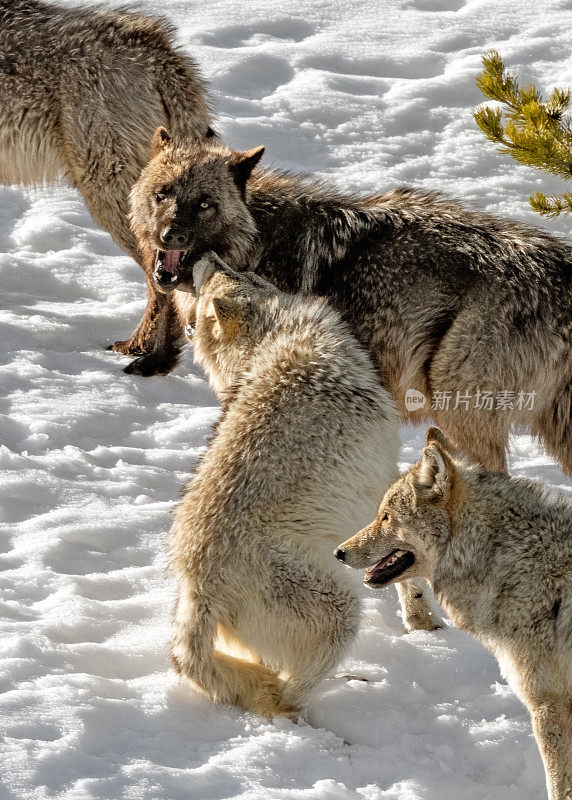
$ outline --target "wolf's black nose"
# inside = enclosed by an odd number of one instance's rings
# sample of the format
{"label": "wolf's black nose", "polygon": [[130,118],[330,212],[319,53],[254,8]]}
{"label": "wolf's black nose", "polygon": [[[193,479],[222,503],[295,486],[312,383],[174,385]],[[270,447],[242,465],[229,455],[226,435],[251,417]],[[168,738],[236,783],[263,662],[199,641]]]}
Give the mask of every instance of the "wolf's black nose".
{"label": "wolf's black nose", "polygon": [[182,247],[185,241],[185,233],[182,231],[175,228],[165,228],[162,232],[160,237],[163,244],[167,247]]}
{"label": "wolf's black nose", "polygon": [[338,559],[343,562],[345,561],[346,555],[345,551],[338,547],[334,552],[335,557]]}

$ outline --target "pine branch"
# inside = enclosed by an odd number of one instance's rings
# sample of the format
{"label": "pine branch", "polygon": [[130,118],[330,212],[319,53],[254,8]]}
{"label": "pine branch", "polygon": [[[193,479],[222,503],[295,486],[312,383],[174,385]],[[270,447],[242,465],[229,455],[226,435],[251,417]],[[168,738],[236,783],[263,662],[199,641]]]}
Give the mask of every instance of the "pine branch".
{"label": "pine branch", "polygon": [[[501,103],[504,108],[493,109],[487,106],[480,106],[472,113],[477,125],[488,139],[498,146],[500,152],[511,155],[519,163],[554,174],[566,180],[572,179],[572,126],[569,119],[565,117],[571,103],[572,93],[567,89],[555,88],[546,102],[533,84],[520,88],[516,76],[507,70],[498,51],[490,51],[482,56],[483,70],[476,79],[477,85],[486,97]],[[570,211],[568,196],[547,198],[537,193],[531,200],[532,207],[540,213],[551,216]]]}
{"label": "pine branch", "polygon": [[530,204],[533,209],[540,214],[552,218],[556,217],[562,213],[572,213],[572,193],[564,193],[562,197],[552,196],[546,196],[541,193],[535,193],[530,199]]}

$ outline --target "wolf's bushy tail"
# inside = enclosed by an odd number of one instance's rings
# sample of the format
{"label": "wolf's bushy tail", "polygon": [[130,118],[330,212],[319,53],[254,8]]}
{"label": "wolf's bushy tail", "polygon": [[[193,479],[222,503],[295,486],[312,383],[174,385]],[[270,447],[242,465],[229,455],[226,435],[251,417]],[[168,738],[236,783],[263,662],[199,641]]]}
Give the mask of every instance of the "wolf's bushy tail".
{"label": "wolf's bushy tail", "polygon": [[217,620],[206,604],[200,600],[195,602],[181,592],[178,599],[175,617],[175,629],[171,649],[172,660],[177,672],[190,681],[203,694],[215,702],[235,705],[270,718],[277,716],[293,716],[293,710],[284,706],[281,699],[283,684],[279,676],[259,664],[229,655],[214,649],[217,632]]}

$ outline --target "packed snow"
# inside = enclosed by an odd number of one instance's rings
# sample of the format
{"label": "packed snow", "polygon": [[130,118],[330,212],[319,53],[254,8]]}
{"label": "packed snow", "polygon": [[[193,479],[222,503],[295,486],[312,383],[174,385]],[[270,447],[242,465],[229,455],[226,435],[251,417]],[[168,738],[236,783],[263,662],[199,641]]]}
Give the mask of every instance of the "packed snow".
{"label": "packed snow", "polygon": [[[165,572],[165,538],[172,509],[199,456],[219,409],[189,350],[171,376],[148,379],[123,374],[125,359],[105,351],[105,345],[132,332],[145,306],[142,272],[92,221],[77,193],[63,185],[39,191],[0,186],[0,463],[1,751],[0,800],[231,800],[536,800],[544,796],[544,775],[526,711],[500,677],[496,661],[481,645],[452,626],[434,633],[404,633],[394,589],[366,594],[362,633],[342,668],[369,678],[369,683],[330,678],[315,694],[305,723],[269,722],[231,707],[216,707],[179,684],[169,666],[167,646],[174,590]],[[474,84],[482,51],[495,46],[522,77],[544,88],[572,84],[572,5],[566,0],[289,0],[210,0],[162,0],[160,10],[178,26],[181,44],[197,59],[210,83],[220,134],[236,148],[266,144],[265,163],[317,173],[348,189],[366,192],[402,184],[445,191],[478,208],[536,223],[564,235],[570,219],[540,222],[527,207],[533,190],[559,191],[559,183],[500,156],[475,127],[470,111],[482,99]],[[535,442],[523,434],[512,439],[511,472],[546,481],[557,491],[572,493],[572,484]],[[403,428],[402,467],[416,460],[425,435],[422,428]]]}

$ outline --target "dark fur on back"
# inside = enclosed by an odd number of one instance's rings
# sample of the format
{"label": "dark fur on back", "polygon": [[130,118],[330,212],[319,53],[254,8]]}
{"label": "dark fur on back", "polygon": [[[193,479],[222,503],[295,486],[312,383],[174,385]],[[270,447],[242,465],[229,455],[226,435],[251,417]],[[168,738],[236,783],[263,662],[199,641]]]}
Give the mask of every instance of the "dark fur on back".
{"label": "dark fur on back", "polygon": [[[341,273],[352,263],[350,277],[355,269],[355,260],[368,256],[373,246],[380,249],[375,264],[376,279],[383,278],[379,267],[398,265],[401,270],[414,269],[422,262],[424,278],[437,281],[448,294],[462,295],[480,280],[497,282],[505,290],[515,290],[532,305],[553,298],[552,288],[569,289],[572,272],[572,250],[568,244],[541,230],[487,214],[469,210],[440,194],[401,187],[383,194],[361,197],[343,194],[309,177],[274,171],[255,174],[249,185],[248,207],[256,223],[258,234],[252,245],[258,250],[258,262],[263,272],[274,271],[278,283],[290,274],[300,291],[320,293],[321,284],[329,285],[336,272]],[[560,307],[570,323],[571,298],[569,294],[553,306]],[[395,281],[392,269],[387,280]],[[280,225],[275,225],[279,213]]]}

